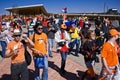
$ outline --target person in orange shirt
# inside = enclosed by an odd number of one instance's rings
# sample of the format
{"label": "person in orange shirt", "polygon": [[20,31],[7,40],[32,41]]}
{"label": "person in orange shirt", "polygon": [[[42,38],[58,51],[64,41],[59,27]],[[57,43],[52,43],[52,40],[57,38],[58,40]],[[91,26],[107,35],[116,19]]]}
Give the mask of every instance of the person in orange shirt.
{"label": "person in orange shirt", "polygon": [[117,52],[117,48],[116,41],[119,37],[120,36],[120,32],[119,32],[115,29],[111,29],[109,32],[111,36],[110,35],[110,39],[106,42],[104,44],[102,47],[101,53],[102,63],[102,68],[101,75],[99,79],[100,80],[109,80],[107,79],[112,80],[110,79],[113,74],[114,76],[114,73],[116,66],[119,66],[119,64]]}
{"label": "person in orange shirt", "polygon": [[[42,76],[42,80],[48,80],[48,57],[47,59],[48,53],[48,40],[47,35],[43,32],[43,28],[42,24],[39,23],[34,26],[34,31],[35,33],[30,36],[30,40],[34,42],[34,48],[31,48],[32,52],[33,50],[33,54],[34,64],[36,60],[36,57],[43,57],[44,58],[43,61],[44,66],[42,67],[43,71]],[[35,76],[34,80],[40,80],[40,71],[39,73],[40,68],[36,66],[35,67]]]}
{"label": "person in orange shirt", "polygon": [[24,46],[21,41],[21,37],[20,39],[21,35],[21,34],[20,30],[16,29],[13,31],[13,34],[14,40],[11,41],[7,44],[5,56],[6,58],[11,57],[11,80],[20,80],[18,79],[23,80],[29,80],[29,75],[26,62],[25,59],[25,55],[24,57],[25,50]]}

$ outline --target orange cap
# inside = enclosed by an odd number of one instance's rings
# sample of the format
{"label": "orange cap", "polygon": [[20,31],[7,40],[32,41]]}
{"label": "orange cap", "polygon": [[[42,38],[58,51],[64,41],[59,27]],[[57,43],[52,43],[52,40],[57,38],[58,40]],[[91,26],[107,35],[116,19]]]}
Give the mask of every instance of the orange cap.
{"label": "orange cap", "polygon": [[113,36],[118,35],[119,34],[120,36],[120,32],[119,32],[115,29],[111,29],[110,31],[110,35]]}
{"label": "orange cap", "polygon": [[67,27],[65,24],[61,24],[61,28],[66,29]]}

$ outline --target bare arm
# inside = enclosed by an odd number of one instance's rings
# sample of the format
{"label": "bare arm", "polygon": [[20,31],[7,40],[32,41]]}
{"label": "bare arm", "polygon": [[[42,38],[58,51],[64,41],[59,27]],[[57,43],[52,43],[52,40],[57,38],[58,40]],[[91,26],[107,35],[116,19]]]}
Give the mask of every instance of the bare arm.
{"label": "bare arm", "polygon": [[103,65],[104,65],[108,73],[108,74],[112,74],[112,71],[109,69],[105,58],[102,58]]}
{"label": "bare arm", "polygon": [[26,38],[31,46],[34,47],[34,45],[33,41],[31,41],[28,37]]}
{"label": "bare arm", "polygon": [[34,48],[31,48],[31,49],[35,55],[39,56],[43,56],[43,54],[38,50]]}
{"label": "bare arm", "polygon": [[16,54],[20,51],[17,49],[13,51],[12,51],[8,49],[7,51],[6,49],[5,57],[8,58],[12,56],[18,55]]}

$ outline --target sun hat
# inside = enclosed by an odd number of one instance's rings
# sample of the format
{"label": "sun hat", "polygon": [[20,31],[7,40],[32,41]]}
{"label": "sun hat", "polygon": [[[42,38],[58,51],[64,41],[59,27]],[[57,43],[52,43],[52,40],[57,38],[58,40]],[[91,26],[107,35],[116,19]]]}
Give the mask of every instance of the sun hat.
{"label": "sun hat", "polygon": [[110,31],[110,35],[113,36],[114,36],[119,34],[120,36],[120,32],[115,29],[111,29]]}
{"label": "sun hat", "polygon": [[13,32],[13,35],[21,35],[21,33],[19,29],[15,29]]}

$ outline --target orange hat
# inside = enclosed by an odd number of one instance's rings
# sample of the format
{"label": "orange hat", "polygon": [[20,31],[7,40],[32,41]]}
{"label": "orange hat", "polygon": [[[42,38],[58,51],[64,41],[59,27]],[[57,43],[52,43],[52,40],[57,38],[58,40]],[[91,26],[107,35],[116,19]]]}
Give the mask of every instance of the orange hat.
{"label": "orange hat", "polygon": [[112,29],[110,30],[110,34],[111,36],[118,35],[119,34],[120,36],[120,31],[119,33],[116,29]]}
{"label": "orange hat", "polygon": [[60,26],[62,29],[66,29],[68,27],[64,24],[60,24],[62,25]]}

